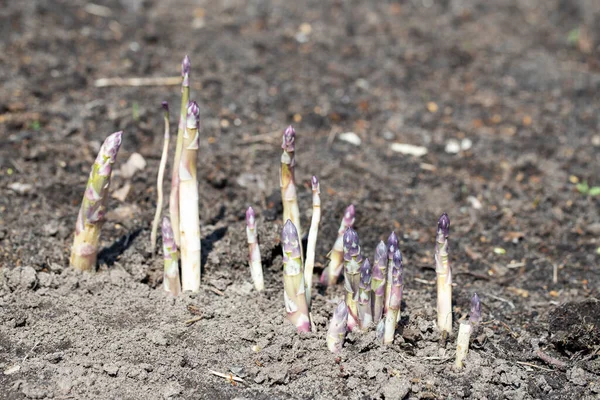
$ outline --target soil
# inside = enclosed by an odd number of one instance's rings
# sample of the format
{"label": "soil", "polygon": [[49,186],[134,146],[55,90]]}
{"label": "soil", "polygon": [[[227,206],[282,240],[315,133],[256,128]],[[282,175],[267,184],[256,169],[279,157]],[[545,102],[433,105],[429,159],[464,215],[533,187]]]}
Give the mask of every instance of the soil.
{"label": "soil", "polygon": [[[600,186],[600,7],[598,2],[553,0],[335,1],[201,1],[111,0],[88,3],[82,0],[10,1],[0,9],[0,347],[0,398],[189,399],[384,399],[571,399],[600,397],[600,302],[600,199],[579,185]],[[291,122],[297,130],[297,176],[304,229],[308,229],[311,212],[310,175],[320,177],[323,208],[315,281],[333,243],[344,208],[352,202],[358,208],[356,225],[365,255],[372,257],[377,242],[398,231],[405,262],[405,290],[401,322],[393,346],[379,345],[373,331],[350,334],[340,355],[329,354],[324,341],[329,320],[343,286],[316,290],[312,311],[316,331],[299,335],[284,316],[279,235],[282,225],[278,176],[281,132]],[[150,226],[156,204],[155,180],[162,144],[161,100],[178,109],[179,87],[94,86],[97,78],[177,76],[185,53],[192,59],[192,97],[200,103],[202,116],[200,185],[203,273],[201,292],[173,299],[161,291],[161,256],[149,252]],[[117,130],[125,131],[111,190],[132,186],[124,200],[110,199],[97,273],[77,273],[67,266],[77,212],[90,167],[104,137]],[[444,344],[435,326],[433,243],[437,218],[443,210],[450,214],[455,313],[455,334]],[[247,265],[244,212],[249,204],[257,211],[266,285],[264,295],[254,292]],[[482,297],[483,315],[463,370],[454,370],[455,335],[474,291]],[[147,166],[128,179],[119,171],[134,151],[146,158]],[[393,142],[424,146],[428,153],[420,157],[394,152]],[[342,139],[345,132],[353,132],[363,141],[359,147]],[[241,384],[211,374],[209,369],[245,379]]]}

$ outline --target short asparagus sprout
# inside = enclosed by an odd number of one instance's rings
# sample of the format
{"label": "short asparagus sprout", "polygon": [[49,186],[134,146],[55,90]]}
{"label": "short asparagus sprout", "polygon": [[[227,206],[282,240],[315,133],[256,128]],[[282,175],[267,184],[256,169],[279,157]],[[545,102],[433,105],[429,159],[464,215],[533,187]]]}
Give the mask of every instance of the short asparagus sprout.
{"label": "short asparagus sprout", "polygon": [[[283,136],[280,174],[280,183],[283,207],[283,221],[291,220],[296,227],[300,238],[302,238],[299,207],[297,200],[297,194],[295,178],[295,145],[296,133],[291,124],[284,132]],[[303,259],[302,248],[302,244],[300,241],[301,255]]]}
{"label": "short asparagus sprout", "polygon": [[436,238],[435,255],[437,282],[437,301],[438,323],[438,328],[441,332],[444,338],[452,332],[452,280],[451,269],[449,264],[448,245],[448,241],[450,222],[448,215],[444,212],[439,218]]}
{"label": "short asparagus sprout", "polygon": [[181,91],[182,93],[180,113],[173,166],[172,171],[171,189],[169,203],[169,208],[172,225],[174,228],[174,236],[177,246],[181,245],[179,228],[180,224],[180,212],[179,208],[180,204],[179,195],[180,181],[179,171],[185,131],[186,127],[187,114],[189,98],[189,78],[191,65],[189,57],[186,55],[182,62],[182,82]]}
{"label": "short asparagus sprout", "polygon": [[346,291],[346,302],[349,311],[348,322],[348,329],[352,331],[358,327],[358,299],[360,280],[360,270],[363,260],[361,253],[358,234],[354,229],[348,228],[344,234],[343,239],[344,261],[344,287]]}
{"label": "short asparagus sprout", "polygon": [[186,127],[183,137],[183,148],[179,170],[179,210],[182,217],[179,222],[180,238],[182,287],[183,291],[190,291],[195,292],[199,291],[201,278],[201,250],[198,193],[197,170],[197,159],[199,144],[199,108],[196,102],[191,101],[188,108]]}
{"label": "short asparagus sprout", "polygon": [[394,253],[393,258],[393,263],[391,280],[392,282],[390,299],[388,311],[385,318],[385,324],[384,343],[389,344],[393,342],[395,333],[399,318],[400,313],[403,288],[403,264],[401,252],[397,249]]}
{"label": "short asparagus sprout", "polygon": [[174,236],[172,227],[168,217],[164,217],[162,223],[162,235],[163,243],[164,263],[163,286],[165,291],[175,296],[179,295],[181,291],[181,288],[179,272],[179,255],[177,247],[174,241]]}
{"label": "short asparagus sprout", "polygon": [[464,366],[463,362],[468,353],[470,341],[470,337],[475,326],[478,325],[481,319],[481,307],[480,300],[477,294],[475,293],[472,298],[471,303],[471,307],[470,318],[468,322],[464,322],[460,324],[457,340],[457,346],[455,364],[456,369],[462,369]]}
{"label": "short asparagus sprout", "polygon": [[371,295],[371,291],[372,271],[370,262],[368,258],[366,258],[363,263],[360,269],[360,276],[358,300],[358,319],[360,328],[363,330],[367,329],[371,324],[373,320],[372,314]]}
{"label": "short asparagus sprout", "polygon": [[355,219],[355,210],[354,205],[349,205],[345,211],[338,231],[338,235],[332,249],[327,256],[330,260],[329,264],[323,271],[320,280],[320,284],[327,286],[334,285],[337,281],[343,269],[343,236],[347,229],[353,227]]}
{"label": "short asparagus sprout", "polygon": [[381,240],[375,251],[375,260],[372,271],[372,279],[371,283],[373,310],[373,320],[376,325],[382,318],[384,309],[387,272],[387,264],[388,260],[387,253],[387,245]]}
{"label": "short asparagus sprout", "polygon": [[256,290],[260,292],[264,290],[264,283],[260,249],[257,237],[255,213],[252,207],[249,207],[246,212],[246,225],[247,239],[249,247],[249,261],[251,276]]}
{"label": "short asparagus sprout", "polygon": [[96,265],[100,234],[104,219],[108,199],[112,168],[121,145],[122,139],[122,131],[112,134],[105,140],[92,167],[77,219],[73,246],[70,261],[71,266],[78,270],[93,271]]}
{"label": "short asparagus sprout", "polygon": [[327,338],[327,345],[329,350],[333,353],[337,353],[341,351],[344,342],[347,329],[348,317],[348,308],[345,302],[341,300],[335,310],[328,329]]}
{"label": "short asparagus sprout", "polygon": [[164,133],[163,148],[158,172],[157,179],[157,204],[151,232],[151,251],[153,255],[155,253],[158,227],[163,205],[163,186],[164,174],[167,162],[170,137],[169,114],[169,110],[168,103],[165,101],[161,103],[164,110]]}
{"label": "short asparagus sprout", "polygon": [[311,293],[313,272],[314,268],[316,245],[321,214],[320,185],[317,177],[313,176],[311,180],[313,211],[308,238],[307,251],[304,272],[304,277],[306,293],[306,297],[309,308],[310,308],[312,300]]}
{"label": "short asparagus sprout", "polygon": [[301,257],[300,239],[297,230],[292,221],[288,219],[283,228],[281,239],[283,254],[283,264],[284,294],[285,306],[288,318],[297,328],[298,332],[310,332],[311,326],[305,294],[305,290],[303,268]]}
{"label": "short asparagus sprout", "polygon": [[392,232],[387,240],[387,246],[388,264],[386,281],[385,298],[384,309],[384,313],[386,316],[389,308],[389,306],[392,288],[392,274],[394,262],[394,256],[395,252],[399,249],[399,244],[398,239],[395,233],[396,232]]}
{"label": "short asparagus sprout", "polygon": [[383,318],[377,323],[376,328],[376,337],[379,342],[383,342],[385,334],[385,318]]}

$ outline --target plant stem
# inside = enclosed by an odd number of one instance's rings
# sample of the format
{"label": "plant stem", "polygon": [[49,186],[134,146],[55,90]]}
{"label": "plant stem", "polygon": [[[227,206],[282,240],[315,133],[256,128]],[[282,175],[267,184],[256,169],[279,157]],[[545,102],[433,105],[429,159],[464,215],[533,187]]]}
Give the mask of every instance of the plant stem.
{"label": "plant stem", "polygon": [[470,338],[472,330],[472,325],[469,323],[460,323],[459,330],[457,340],[457,346],[455,364],[456,369],[462,369],[464,365],[463,366],[463,361],[467,354],[469,349]]}
{"label": "plant stem", "polygon": [[[295,181],[295,142],[296,134],[291,124],[284,132],[283,136],[280,177],[280,183],[283,207],[283,221],[291,220],[296,227],[299,237],[302,238],[302,234],[300,220],[300,214],[297,199],[297,191]],[[303,260],[302,243],[300,240],[301,257]]]}
{"label": "plant stem", "polygon": [[338,231],[338,235],[332,249],[327,256],[330,260],[329,264],[323,271],[320,279],[320,283],[325,286],[335,285],[343,269],[343,236],[347,229],[353,227],[355,219],[355,209],[353,205],[349,205],[345,211]]}
{"label": "plant stem", "polygon": [[343,346],[347,329],[348,317],[348,308],[345,302],[341,300],[335,310],[328,329],[327,336],[327,345],[329,350],[333,353],[340,352]]}
{"label": "plant stem", "polygon": [[383,316],[387,275],[387,247],[383,241],[380,241],[375,252],[375,260],[372,271],[372,280],[371,284],[373,309],[373,320],[375,324],[379,323]]}
{"label": "plant stem", "polygon": [[310,332],[311,326],[305,294],[305,288],[302,262],[301,257],[300,239],[297,230],[292,221],[288,219],[283,228],[281,239],[283,255],[284,298],[286,311],[289,319],[297,328],[298,332]]}
{"label": "plant stem", "polygon": [[392,285],[391,286],[391,291],[388,311],[386,315],[385,322],[384,343],[389,344],[393,342],[396,329],[399,319],[403,289],[403,267],[402,256],[400,250],[396,249],[393,256],[393,264],[391,278]]}
{"label": "plant stem", "polygon": [[312,195],[313,211],[308,239],[307,250],[304,272],[304,277],[307,303],[310,310],[312,299],[311,295],[312,281],[315,258],[316,245],[321,214],[320,186],[317,177],[313,176],[311,180],[312,190]]}
{"label": "plant stem", "polygon": [[354,229],[348,228],[344,234],[343,239],[344,261],[344,287],[346,291],[346,302],[349,311],[348,322],[348,329],[352,331],[358,327],[358,300],[360,280],[360,270],[363,260],[360,250],[359,240],[358,235]]}
{"label": "plant stem", "polygon": [[392,275],[394,263],[394,254],[398,248],[399,243],[395,232],[392,232],[388,238],[387,243],[387,249],[388,261],[386,283],[385,295],[384,312],[386,316],[389,308],[390,299],[392,288]]}
{"label": "plant stem", "polygon": [[168,216],[163,218],[162,227],[163,250],[164,262],[163,287],[165,291],[175,296],[179,295],[181,291],[180,277],[179,272],[179,253],[174,240],[173,230]]}
{"label": "plant stem", "polygon": [[435,254],[437,283],[437,301],[438,323],[438,328],[442,333],[443,336],[448,335],[452,332],[452,280],[451,269],[449,264],[448,247],[448,241],[450,222],[448,216],[445,212],[439,219],[438,224],[438,228],[436,238]]}
{"label": "plant stem", "polygon": [[360,269],[360,277],[358,299],[358,318],[359,326],[362,330],[366,330],[369,327],[373,320],[372,316],[371,293],[371,285],[372,275],[371,265],[368,258],[366,258],[363,263]]}
{"label": "plant stem", "polygon": [[252,207],[249,207],[246,212],[246,221],[247,225],[246,229],[247,235],[247,240],[249,247],[249,261],[251,276],[256,290],[260,292],[264,290],[264,283],[260,249],[257,237],[255,213]]}
{"label": "plant stem", "polygon": [[164,122],[165,126],[164,131],[164,138],[163,149],[160,162],[157,179],[157,204],[151,232],[151,253],[155,254],[158,227],[162,211],[163,201],[163,184],[164,176],[168,155],[168,150],[170,139],[169,112],[168,103],[163,101],[162,106],[164,110]]}

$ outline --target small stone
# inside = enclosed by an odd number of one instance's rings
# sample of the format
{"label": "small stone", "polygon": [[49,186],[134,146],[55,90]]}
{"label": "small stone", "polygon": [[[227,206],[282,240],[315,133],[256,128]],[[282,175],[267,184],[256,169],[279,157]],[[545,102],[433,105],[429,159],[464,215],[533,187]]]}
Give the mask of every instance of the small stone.
{"label": "small stone", "polygon": [[347,142],[356,146],[360,146],[362,142],[361,138],[355,133],[353,132],[347,132],[339,135],[339,139],[343,141]]}
{"label": "small stone", "polygon": [[59,229],[59,226],[57,221],[52,221],[43,225],[42,230],[45,236],[53,236],[57,234]]}
{"label": "small stone", "polygon": [[51,287],[53,282],[53,275],[45,272],[41,272],[36,276],[38,276],[39,286],[47,288],[47,287]]}
{"label": "small stone", "polygon": [[425,155],[428,151],[426,147],[402,143],[392,143],[390,147],[392,151],[407,155],[411,155],[417,157],[421,157]]}
{"label": "small stone", "polygon": [[407,380],[396,378],[391,378],[388,383],[383,386],[382,391],[385,399],[404,399],[407,395],[411,389],[411,385]]}
{"label": "small stone", "polygon": [[376,377],[378,373],[382,371],[384,367],[383,363],[379,361],[373,361],[369,363],[368,362],[366,369],[366,371],[368,378],[372,379]]}
{"label": "small stone", "polygon": [[581,386],[585,386],[586,385],[588,380],[587,379],[585,371],[582,368],[578,367],[573,367],[568,373],[569,379],[573,384]]}
{"label": "small stone", "polygon": [[103,370],[110,376],[117,376],[119,369],[119,368],[117,365],[113,364],[106,364],[104,365],[103,366]]}
{"label": "small stone", "polygon": [[457,139],[450,139],[446,144],[445,148],[445,152],[449,154],[456,154],[460,152],[461,148],[461,146]]}
{"label": "small stone", "polygon": [[35,269],[31,267],[20,267],[20,287],[24,289],[32,289],[36,287],[37,281],[37,275]]}

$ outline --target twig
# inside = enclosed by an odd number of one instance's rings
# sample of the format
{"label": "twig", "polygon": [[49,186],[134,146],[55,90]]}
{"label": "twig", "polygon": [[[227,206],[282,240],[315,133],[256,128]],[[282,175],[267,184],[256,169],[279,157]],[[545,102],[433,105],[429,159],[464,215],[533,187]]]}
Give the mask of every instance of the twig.
{"label": "twig", "polygon": [[503,302],[507,304],[513,309],[515,309],[515,305],[511,301],[488,293],[487,296],[495,299],[499,301]]}
{"label": "twig", "polygon": [[414,278],[413,280],[420,283],[427,285],[431,285],[432,286],[436,284],[435,282],[424,280],[426,279]]}
{"label": "twig", "polygon": [[94,83],[94,87],[109,87],[114,86],[121,87],[130,86],[134,87],[147,86],[177,86],[181,84],[181,77],[149,77],[117,78],[105,78],[97,79]]}
{"label": "twig", "polygon": [[224,296],[224,292],[220,290],[219,290],[216,288],[209,286],[208,289],[214,293],[220,296]]}
{"label": "twig", "polygon": [[38,340],[31,349],[25,356],[22,361],[23,363],[33,351],[38,345],[40,342],[40,340]]}
{"label": "twig", "polygon": [[554,370],[536,365],[534,364],[520,361],[516,361],[517,364],[532,367],[537,368],[546,371],[551,372],[555,371]]}
{"label": "twig", "polygon": [[184,322],[184,323],[186,326],[190,326],[199,321],[202,319],[202,316],[197,316],[185,321]]}
{"label": "twig", "polygon": [[540,359],[549,364],[561,369],[566,369],[568,366],[568,364],[564,362],[550,356],[544,353],[539,346],[539,340],[535,339],[532,339],[531,342],[532,347],[535,353]]}
{"label": "twig", "polygon": [[226,374],[211,370],[208,370],[208,372],[212,374],[226,379],[232,381],[230,380],[241,383],[245,383],[245,381],[243,379],[233,375],[234,374]]}

